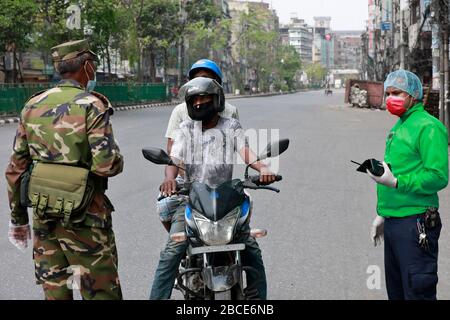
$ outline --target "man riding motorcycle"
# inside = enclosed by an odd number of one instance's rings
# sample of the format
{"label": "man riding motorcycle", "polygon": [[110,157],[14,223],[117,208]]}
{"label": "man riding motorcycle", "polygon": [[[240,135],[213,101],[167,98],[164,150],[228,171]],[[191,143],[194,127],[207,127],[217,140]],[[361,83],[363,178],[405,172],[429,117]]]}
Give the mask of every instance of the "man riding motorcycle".
{"label": "man riding motorcycle", "polygon": [[[232,179],[234,152],[238,152],[247,165],[257,159],[246,144],[243,130],[239,122],[235,119],[228,119],[220,116],[219,113],[224,110],[225,98],[222,88],[218,82],[212,79],[200,77],[190,81],[182,88],[187,106],[190,119],[183,122],[178,131],[170,154],[175,164],[184,163],[185,171],[185,181],[190,184],[195,181],[205,183],[213,187]],[[170,238],[161,254],[154,279],[150,297],[151,300],[170,298],[178,267],[185,253],[187,246],[187,241],[177,242]],[[247,279],[248,285],[257,287],[257,298],[266,299],[267,286],[264,267],[261,252],[257,243],[253,237],[249,236],[245,241],[246,248],[242,255],[243,265],[247,265],[257,270],[259,274],[247,273]],[[170,196],[176,193],[177,187],[176,179],[180,170],[175,166],[167,166],[165,170],[165,179],[160,188],[161,193],[166,196]],[[180,205],[172,218],[170,230],[171,235],[176,233],[183,232],[185,228],[184,211],[184,205]],[[260,173],[260,181],[265,184],[269,184],[275,181],[276,177],[263,163],[257,162],[250,166]],[[219,136],[227,139],[225,143]]]}
{"label": "man riding motorcycle", "polygon": [[[189,71],[189,80],[199,77],[204,77],[213,79],[222,85],[222,72],[219,66],[214,61],[206,59],[200,59],[194,63]],[[167,139],[167,153],[170,154],[176,133],[183,121],[190,119],[189,116],[186,103],[184,102],[174,108],[171,114],[165,135]],[[167,231],[169,232],[172,218],[177,209],[182,203],[184,201],[184,197],[176,195],[165,198],[157,202],[157,209],[161,222]],[[225,101],[224,109],[218,114],[222,117],[239,119],[237,108]],[[181,172],[177,178],[178,183],[183,183],[183,172]]]}

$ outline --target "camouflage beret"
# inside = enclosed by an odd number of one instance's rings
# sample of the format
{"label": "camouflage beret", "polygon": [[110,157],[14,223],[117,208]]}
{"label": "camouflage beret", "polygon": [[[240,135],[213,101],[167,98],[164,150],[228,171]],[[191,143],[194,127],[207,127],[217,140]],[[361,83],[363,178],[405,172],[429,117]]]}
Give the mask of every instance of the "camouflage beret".
{"label": "camouflage beret", "polygon": [[85,39],[79,40],[67,42],[51,48],[51,51],[53,62],[59,62],[67,60],[76,58],[81,55],[85,53],[91,53],[97,60],[97,55],[90,50],[89,42]]}

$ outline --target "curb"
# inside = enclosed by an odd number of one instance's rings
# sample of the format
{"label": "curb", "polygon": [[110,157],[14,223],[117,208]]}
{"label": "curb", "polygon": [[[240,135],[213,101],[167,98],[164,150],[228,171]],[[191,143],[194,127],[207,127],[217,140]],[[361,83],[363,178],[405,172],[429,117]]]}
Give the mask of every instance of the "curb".
{"label": "curb", "polygon": [[0,125],[11,124],[15,123],[19,123],[19,119],[20,120],[18,117],[13,117],[15,118],[1,119],[0,120]]}
{"label": "curb", "polygon": [[[122,111],[135,110],[149,108],[156,107],[173,106],[178,104],[179,102],[173,101],[175,102],[169,102],[152,104],[134,105],[132,106],[114,107],[113,108],[114,111]],[[19,117],[12,117],[14,118],[0,119],[0,126],[2,126],[8,124],[19,123],[20,119]]]}
{"label": "curb", "polygon": [[[174,100],[174,101],[159,103],[147,104],[128,106],[113,107],[114,111],[123,111],[136,110],[157,107],[166,107],[178,105],[181,101]],[[247,95],[243,95],[237,96],[233,95],[225,98],[230,100],[237,99],[253,98],[274,96],[291,94],[301,92],[310,91],[312,90],[298,90],[300,91],[295,91],[279,93],[269,93],[263,94]],[[18,123],[20,119],[17,117],[12,117],[14,118],[0,119],[0,125],[2,126],[8,124]]]}
{"label": "curb", "polygon": [[283,95],[292,94],[300,92],[304,92],[299,90],[300,91],[291,91],[279,93],[280,92],[274,93],[276,92],[270,93],[257,94],[245,95],[231,95],[225,98],[230,100],[237,99],[254,98],[263,97],[267,97]]}
{"label": "curb", "polygon": [[173,106],[178,104],[179,103],[175,101],[171,101],[171,102],[160,103],[152,104],[146,104],[129,106],[113,107],[114,111],[122,111],[135,110],[149,108],[156,107]]}

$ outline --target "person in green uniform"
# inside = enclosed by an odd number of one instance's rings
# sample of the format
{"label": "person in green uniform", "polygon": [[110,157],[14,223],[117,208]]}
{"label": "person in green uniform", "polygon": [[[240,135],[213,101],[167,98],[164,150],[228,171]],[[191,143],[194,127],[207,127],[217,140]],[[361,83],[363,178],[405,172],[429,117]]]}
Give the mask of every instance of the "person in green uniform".
{"label": "person in green uniform", "polygon": [[401,69],[390,74],[384,83],[387,109],[392,115],[400,119],[388,134],[383,165],[384,173],[380,178],[367,171],[368,175],[378,184],[377,189],[378,200],[377,209],[378,215],[373,223],[371,235],[376,246],[384,235],[385,272],[388,297],[392,300],[407,300],[436,299],[436,286],[438,282],[438,241],[442,225],[438,211],[439,207],[438,192],[447,187],[449,174],[448,161],[448,133],[444,125],[425,110],[422,102],[423,90],[420,79],[413,73]]}

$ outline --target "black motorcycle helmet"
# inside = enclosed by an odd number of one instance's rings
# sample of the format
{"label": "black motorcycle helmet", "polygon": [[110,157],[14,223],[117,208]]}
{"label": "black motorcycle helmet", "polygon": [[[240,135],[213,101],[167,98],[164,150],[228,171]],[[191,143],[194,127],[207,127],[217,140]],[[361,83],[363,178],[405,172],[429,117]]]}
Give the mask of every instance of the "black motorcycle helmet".
{"label": "black motorcycle helmet", "polygon": [[[187,105],[188,114],[191,119],[198,121],[206,120],[212,114],[222,112],[225,107],[225,97],[222,86],[217,81],[213,79],[202,77],[197,77],[185,84],[180,90],[180,98],[184,98]],[[194,97],[199,96],[213,96],[213,101],[204,107],[210,110],[196,110],[193,105]]]}

